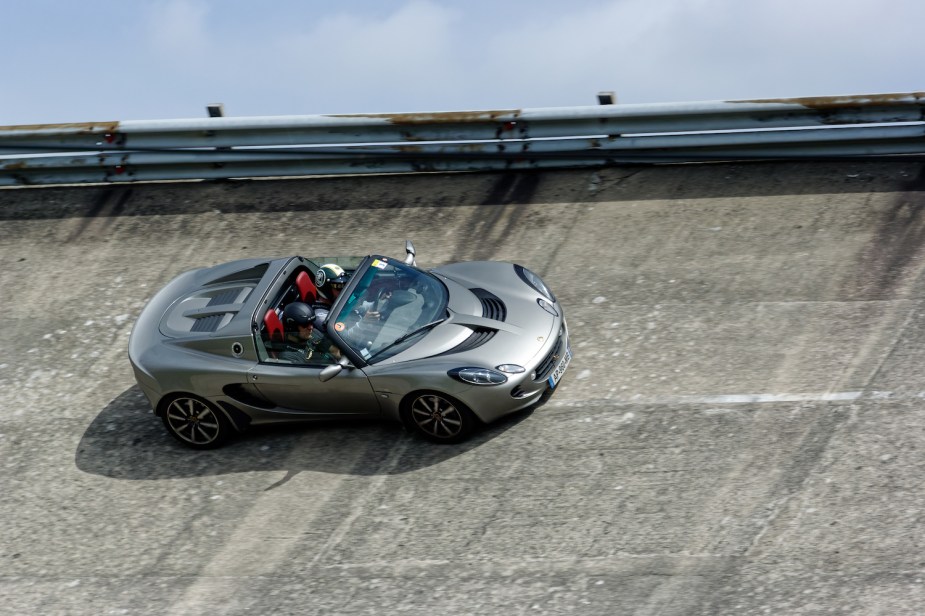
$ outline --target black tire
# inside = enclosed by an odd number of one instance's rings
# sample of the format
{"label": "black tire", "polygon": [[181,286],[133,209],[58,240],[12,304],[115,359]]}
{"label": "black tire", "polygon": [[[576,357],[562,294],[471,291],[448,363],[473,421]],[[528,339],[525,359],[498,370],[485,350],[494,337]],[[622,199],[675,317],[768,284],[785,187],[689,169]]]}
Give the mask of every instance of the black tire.
{"label": "black tire", "polygon": [[224,445],[235,431],[226,416],[211,403],[197,396],[189,394],[181,394],[172,397],[166,402],[161,416],[168,433],[185,446],[195,449],[213,449]]}
{"label": "black tire", "polygon": [[444,394],[433,392],[416,392],[406,397],[404,407],[404,418],[407,425],[418,434],[429,441],[446,444],[462,442],[470,436],[476,425],[476,418],[469,409],[456,400]]}

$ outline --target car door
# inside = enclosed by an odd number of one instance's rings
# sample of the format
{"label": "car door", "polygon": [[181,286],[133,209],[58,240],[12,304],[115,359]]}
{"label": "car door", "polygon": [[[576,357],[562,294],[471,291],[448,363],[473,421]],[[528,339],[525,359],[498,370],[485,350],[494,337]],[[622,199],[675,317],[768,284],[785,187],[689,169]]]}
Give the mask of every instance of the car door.
{"label": "car door", "polygon": [[324,365],[299,365],[276,363],[259,363],[248,372],[248,381],[256,387],[263,396],[278,406],[298,414],[339,417],[344,416],[375,416],[379,414],[380,407],[371,385],[363,371],[357,368],[346,368],[333,378],[325,382],[318,379]]}

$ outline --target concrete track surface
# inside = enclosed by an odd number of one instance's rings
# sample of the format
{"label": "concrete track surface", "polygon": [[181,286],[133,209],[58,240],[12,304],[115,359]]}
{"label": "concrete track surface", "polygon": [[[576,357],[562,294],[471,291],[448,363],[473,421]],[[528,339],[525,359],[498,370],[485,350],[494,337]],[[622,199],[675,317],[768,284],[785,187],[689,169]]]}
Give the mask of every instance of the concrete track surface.
{"label": "concrete track surface", "polygon": [[[0,190],[0,614],[587,614],[591,615],[922,614],[925,606],[925,170],[913,163],[755,163],[506,174],[436,175]],[[414,239],[421,266],[471,259],[516,260],[543,275],[566,305],[575,357],[558,394],[544,407],[485,429],[464,446],[433,446],[388,423],[332,424],[255,430],[217,452],[186,451],[169,438],[134,385],[125,348],[135,317],[154,291],[184,269],[250,256],[402,253],[405,238]]]}

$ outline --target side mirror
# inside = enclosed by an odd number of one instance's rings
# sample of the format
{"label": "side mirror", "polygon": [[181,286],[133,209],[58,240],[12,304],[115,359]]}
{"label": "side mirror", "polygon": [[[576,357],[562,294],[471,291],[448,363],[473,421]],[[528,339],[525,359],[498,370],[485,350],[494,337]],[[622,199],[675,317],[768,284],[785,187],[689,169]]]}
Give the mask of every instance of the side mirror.
{"label": "side mirror", "polygon": [[349,360],[345,357],[341,357],[335,364],[325,367],[319,374],[319,381],[326,382],[332,379],[339,374],[345,368],[351,367]]}
{"label": "side mirror", "polygon": [[415,265],[415,256],[416,254],[414,246],[411,240],[406,240],[405,248],[406,252],[406,257],[404,261],[405,264]]}
{"label": "side mirror", "polygon": [[326,382],[332,379],[339,374],[343,370],[343,366],[339,363],[325,367],[320,373],[319,378],[321,382]]}

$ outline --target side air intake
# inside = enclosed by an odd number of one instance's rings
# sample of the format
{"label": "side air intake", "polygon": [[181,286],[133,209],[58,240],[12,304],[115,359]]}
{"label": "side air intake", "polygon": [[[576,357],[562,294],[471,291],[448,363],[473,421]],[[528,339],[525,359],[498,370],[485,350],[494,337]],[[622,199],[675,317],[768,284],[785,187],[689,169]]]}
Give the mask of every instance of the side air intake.
{"label": "side air intake", "polygon": [[502,300],[487,290],[479,288],[470,289],[479,299],[482,305],[482,317],[502,322],[506,320],[507,311],[506,306]]}

